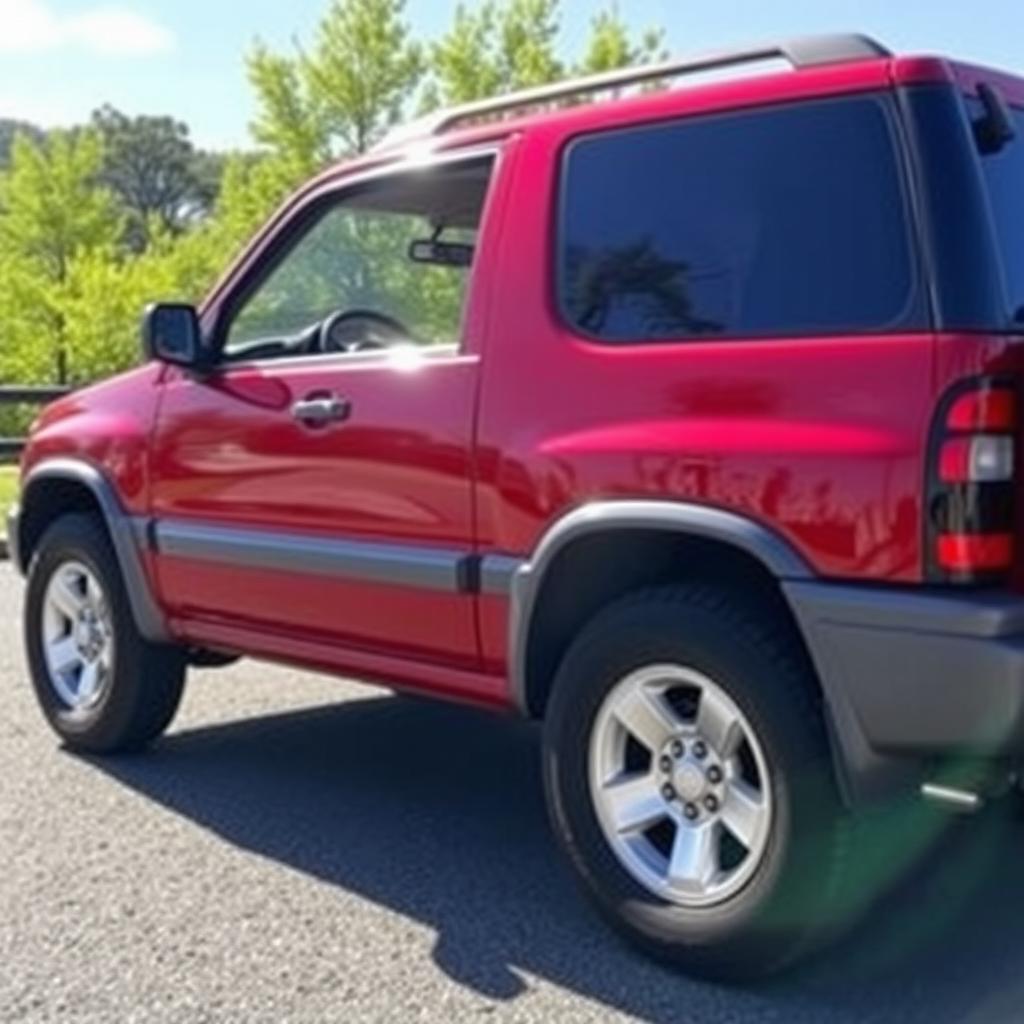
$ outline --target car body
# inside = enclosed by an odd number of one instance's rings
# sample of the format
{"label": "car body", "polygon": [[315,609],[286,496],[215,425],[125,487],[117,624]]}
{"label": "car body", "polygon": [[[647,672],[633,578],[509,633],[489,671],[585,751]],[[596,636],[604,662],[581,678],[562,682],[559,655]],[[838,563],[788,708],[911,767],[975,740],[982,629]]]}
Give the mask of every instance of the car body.
{"label": "car body", "polygon": [[[924,791],[970,807],[983,795],[948,774],[952,763],[1003,765],[1024,745],[1024,559],[1018,554],[1019,398],[1024,315],[1024,200],[1010,196],[1006,177],[1024,167],[1024,80],[937,57],[895,57],[862,37],[827,38],[683,62],[674,75],[780,55],[794,68],[517,115],[510,100],[449,113],[311,181],[258,234],[197,311],[164,305],[149,315],[149,352],[161,358],[54,403],[37,420],[23,462],[23,502],[9,529],[16,562],[28,572],[61,515],[91,516],[106,529],[138,635],[155,649],[264,657],[543,719],[559,704],[547,766],[556,823],[562,821],[557,764],[574,712],[559,683],[581,634],[633,594],[668,594],[622,632],[669,616],[670,588],[696,586],[735,596],[749,622],[784,636],[821,712],[824,761],[844,814]],[[346,238],[359,238],[362,270],[343,269],[366,295],[393,278],[394,309],[333,307],[306,329],[288,303],[316,307],[311,280]],[[707,939],[628,920],[627,932],[696,969],[732,971],[774,958]],[[722,698],[749,727],[748,766],[721,767],[756,778],[776,820],[785,801],[766,781],[776,757],[737,692],[682,659],[679,686]],[[688,738],[650,752],[667,774],[663,789],[698,821],[722,797],[689,752]],[[640,859],[611,842],[619,867],[576,866],[614,920],[600,872],[620,870],[652,900],[660,891],[643,873],[673,851],[647,838]],[[659,895],[679,919],[725,910],[758,886],[759,861],[737,887]],[[457,307],[457,335],[435,345],[398,343],[410,301],[423,321]],[[427,278],[392,260],[392,221],[415,214],[437,230],[411,239],[408,258]],[[678,626],[717,614],[710,596],[684,592]],[[601,842],[569,824],[569,846]],[[518,100],[529,107],[549,100],[544,90]],[[446,274],[463,275],[457,303]]]}

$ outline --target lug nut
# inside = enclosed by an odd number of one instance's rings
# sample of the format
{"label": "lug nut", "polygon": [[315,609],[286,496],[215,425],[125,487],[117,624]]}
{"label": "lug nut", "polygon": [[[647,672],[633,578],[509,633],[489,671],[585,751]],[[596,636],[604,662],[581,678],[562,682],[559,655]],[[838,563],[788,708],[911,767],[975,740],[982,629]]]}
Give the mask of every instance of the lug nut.
{"label": "lug nut", "polygon": [[682,742],[676,739],[671,746],[671,754],[676,758],[682,757],[684,753],[684,746]]}
{"label": "lug nut", "polygon": [[685,817],[689,820],[693,820],[697,818],[699,814],[699,809],[695,804],[689,803],[685,805],[684,812]]}
{"label": "lug nut", "polygon": [[661,757],[659,761],[659,765],[662,772],[667,773],[672,770],[672,759],[666,755]]}
{"label": "lug nut", "polygon": [[674,800],[676,794],[673,785],[667,784],[662,787],[661,794],[666,801]]}
{"label": "lug nut", "polygon": [[708,795],[703,802],[708,812],[713,813],[717,812],[719,805],[718,799],[712,795]]}
{"label": "lug nut", "polygon": [[712,765],[707,772],[707,777],[710,783],[714,785],[721,783],[723,776],[722,769],[716,765]]}
{"label": "lug nut", "polygon": [[699,740],[694,743],[692,750],[695,757],[699,759],[702,759],[707,756],[708,751],[706,743],[701,740]]}

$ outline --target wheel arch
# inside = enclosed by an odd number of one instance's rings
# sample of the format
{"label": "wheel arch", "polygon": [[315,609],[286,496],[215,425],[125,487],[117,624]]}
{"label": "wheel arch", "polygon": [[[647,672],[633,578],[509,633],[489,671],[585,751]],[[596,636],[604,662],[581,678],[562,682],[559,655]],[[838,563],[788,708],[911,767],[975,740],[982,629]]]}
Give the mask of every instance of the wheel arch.
{"label": "wheel arch", "polygon": [[[742,515],[701,505],[651,500],[616,500],[588,503],[563,516],[545,533],[531,558],[511,575],[509,665],[513,696],[519,710],[533,718],[541,716],[562,650],[543,652],[543,645],[551,640],[545,616],[561,616],[563,620],[555,629],[557,647],[567,643],[569,633],[602,604],[632,588],[712,572],[715,561],[721,576],[731,581],[748,579],[758,599],[778,603],[799,633],[799,627],[778,582],[814,578],[814,570],[786,539]],[[585,587],[573,587],[574,610],[567,613],[562,599],[567,590],[564,574],[582,566],[586,573]]]}
{"label": "wheel arch", "polygon": [[96,515],[103,523],[111,540],[129,599],[136,624],[144,638],[154,642],[165,642],[169,640],[165,619],[153,592],[143,561],[142,552],[148,520],[143,517],[133,517],[124,508],[113,485],[97,467],[78,459],[56,458],[44,460],[32,468],[25,478],[17,516],[10,526],[12,536],[11,553],[19,572],[27,572],[33,554],[46,529],[60,516],[73,512]]}

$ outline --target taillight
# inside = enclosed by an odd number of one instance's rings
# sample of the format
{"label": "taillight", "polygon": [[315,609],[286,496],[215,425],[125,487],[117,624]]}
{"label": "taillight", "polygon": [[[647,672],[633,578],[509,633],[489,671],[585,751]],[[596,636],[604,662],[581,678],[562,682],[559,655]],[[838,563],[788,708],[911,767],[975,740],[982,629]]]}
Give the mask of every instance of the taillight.
{"label": "taillight", "polygon": [[962,583],[992,582],[1004,578],[1012,566],[1014,555],[1014,480],[1016,469],[1015,437],[1018,418],[1017,391],[1005,381],[979,379],[956,387],[941,404],[933,430],[929,476],[929,508],[927,538],[929,579]]}

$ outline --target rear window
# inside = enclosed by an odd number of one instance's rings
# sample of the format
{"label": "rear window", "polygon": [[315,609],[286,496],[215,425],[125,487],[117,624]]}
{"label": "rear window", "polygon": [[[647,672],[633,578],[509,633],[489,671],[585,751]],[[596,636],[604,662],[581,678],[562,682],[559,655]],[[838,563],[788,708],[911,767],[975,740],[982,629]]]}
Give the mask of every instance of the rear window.
{"label": "rear window", "polygon": [[925,319],[918,297],[892,113],[887,101],[875,96],[858,96],[724,116],[705,117],[581,138],[568,148],[563,172],[558,261],[558,297],[564,317],[580,332],[611,342],[734,336],[768,336],[897,329]]}
{"label": "rear window", "polygon": [[[980,161],[987,189],[994,230],[1000,252],[1009,321],[1019,325],[1024,324],[1024,110],[1013,109],[1017,130],[1017,137],[997,152],[983,155]],[[982,105],[974,99],[967,101],[973,119],[982,116]]]}

